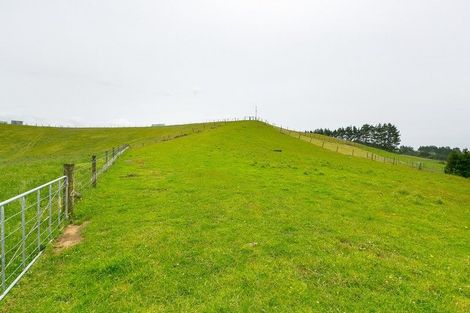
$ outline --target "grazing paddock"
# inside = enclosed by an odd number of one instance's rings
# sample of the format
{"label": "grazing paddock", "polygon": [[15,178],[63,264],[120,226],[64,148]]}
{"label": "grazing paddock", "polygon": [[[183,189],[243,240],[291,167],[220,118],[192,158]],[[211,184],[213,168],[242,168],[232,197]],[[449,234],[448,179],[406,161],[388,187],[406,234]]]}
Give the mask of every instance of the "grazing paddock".
{"label": "grazing paddock", "polygon": [[[50,246],[32,269],[0,304],[0,312],[265,312],[373,311],[396,312],[466,312],[470,311],[469,272],[470,180],[339,154],[283,134],[276,129],[255,121],[230,123],[172,140],[133,145],[102,178],[96,189],[91,189],[75,207],[77,224],[88,223],[81,230],[81,243],[58,251]],[[3,161],[2,168],[22,169],[24,165],[37,162],[47,169],[64,158],[34,160],[44,153],[38,146],[38,153],[11,163]],[[130,134],[120,130],[117,137],[142,138],[137,132]],[[103,147],[108,147],[111,140],[103,131]],[[87,152],[81,151],[76,153],[78,158]]]}

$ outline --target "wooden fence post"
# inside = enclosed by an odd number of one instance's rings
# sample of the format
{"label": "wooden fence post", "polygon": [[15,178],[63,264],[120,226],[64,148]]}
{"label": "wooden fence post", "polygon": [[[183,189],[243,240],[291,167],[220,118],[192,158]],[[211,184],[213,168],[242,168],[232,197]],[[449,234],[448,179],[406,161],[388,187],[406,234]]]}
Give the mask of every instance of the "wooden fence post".
{"label": "wooden fence post", "polygon": [[112,158],[116,157],[115,156],[115,149],[113,146],[112,151]]}
{"label": "wooden fence post", "polygon": [[96,155],[93,155],[91,161],[92,165],[91,170],[92,168],[92,187],[95,188],[96,188],[97,177],[96,166]]}
{"label": "wooden fence post", "polygon": [[105,159],[106,163],[105,164],[109,163],[108,162],[108,151],[106,151],[105,154]]}
{"label": "wooden fence post", "polygon": [[73,218],[74,206],[74,164],[64,164],[64,174],[67,178],[67,183],[65,191],[65,198],[66,214],[72,218]]}

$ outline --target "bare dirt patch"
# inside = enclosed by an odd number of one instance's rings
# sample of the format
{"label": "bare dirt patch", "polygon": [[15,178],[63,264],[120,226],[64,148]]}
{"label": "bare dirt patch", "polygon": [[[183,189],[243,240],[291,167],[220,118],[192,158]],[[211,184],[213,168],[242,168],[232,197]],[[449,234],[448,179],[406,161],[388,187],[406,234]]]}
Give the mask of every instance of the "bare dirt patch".
{"label": "bare dirt patch", "polygon": [[54,250],[57,254],[64,250],[74,246],[81,242],[83,238],[81,234],[82,229],[89,223],[87,222],[84,223],[80,225],[68,225],[65,229],[63,234],[57,241],[54,246]]}

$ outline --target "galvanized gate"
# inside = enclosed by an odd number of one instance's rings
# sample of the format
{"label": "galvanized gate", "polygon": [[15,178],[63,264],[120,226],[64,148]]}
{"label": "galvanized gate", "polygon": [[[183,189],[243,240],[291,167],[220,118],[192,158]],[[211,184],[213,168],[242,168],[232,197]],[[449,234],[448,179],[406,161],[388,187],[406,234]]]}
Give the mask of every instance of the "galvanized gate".
{"label": "galvanized gate", "polygon": [[21,278],[34,263],[42,253],[46,245],[58,235],[66,224],[68,219],[68,202],[66,189],[68,184],[66,175],[56,179],[0,203],[0,228],[1,262],[1,290],[0,301]]}

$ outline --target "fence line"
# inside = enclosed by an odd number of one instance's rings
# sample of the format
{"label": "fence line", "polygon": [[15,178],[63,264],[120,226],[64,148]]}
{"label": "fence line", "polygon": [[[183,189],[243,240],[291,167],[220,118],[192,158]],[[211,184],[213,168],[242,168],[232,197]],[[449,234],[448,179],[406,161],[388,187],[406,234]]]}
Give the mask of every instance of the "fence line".
{"label": "fence line", "polygon": [[[420,170],[431,172],[444,173],[443,169],[435,167],[431,165],[426,165],[425,161],[416,160],[416,162],[404,160],[397,155],[396,157],[386,157],[376,153],[365,150],[360,144],[354,142],[332,137],[327,137],[332,139],[332,141],[325,140],[325,138],[321,138],[315,133],[296,131],[271,122],[258,116],[246,116],[243,118],[236,118],[211,121],[215,123],[235,121],[245,121],[254,120],[259,121],[278,130],[283,133],[314,144],[328,150],[351,156],[367,158],[374,161],[396,165],[401,165],[406,166]],[[429,163],[437,163],[432,160],[428,160]]]}
{"label": "fence line", "polygon": [[[2,293],[0,296],[1,301],[4,297],[27,271],[42,253],[44,246],[48,244],[62,229],[68,217],[68,209],[67,202],[62,202],[62,196],[67,185],[67,176],[61,176],[61,177],[0,203],[0,232],[1,254],[1,283]],[[44,198],[40,195],[46,195]]]}
{"label": "fence line", "polygon": [[425,163],[423,161],[409,162],[403,160],[398,157],[387,157],[365,150],[359,145],[356,143],[333,138],[333,141],[329,141],[319,137],[315,134],[311,133],[295,131],[273,125],[266,122],[269,125],[273,127],[278,128],[280,132],[314,144],[328,150],[351,156],[360,157],[384,163],[388,163],[394,165],[402,165],[430,172],[444,172],[436,168],[429,167],[425,167]]}
{"label": "fence line", "polygon": [[[80,198],[83,191],[90,187],[95,187],[99,176],[106,172],[129,147],[129,145],[123,145],[104,152],[98,157],[94,154],[90,162],[84,163],[64,165],[64,169],[67,174],[0,203],[1,289],[0,302],[41,255],[46,245],[59,235],[64,227],[73,215],[74,198]],[[293,131],[274,124],[255,116],[249,116],[242,118],[238,118],[207,121],[214,124],[206,127],[214,128],[219,123],[253,120],[262,122],[287,134],[336,152],[369,159],[386,163],[410,165],[410,163],[394,158],[388,158],[362,149],[351,142],[343,143],[336,143],[320,139],[311,134]],[[424,162],[412,162],[411,166],[421,170],[436,171],[430,168],[424,168]],[[179,137],[167,135],[162,141],[174,139]],[[191,128],[193,133],[199,133],[200,129]],[[207,123],[202,123],[202,128],[205,129]],[[349,150],[345,152],[345,145]]]}
{"label": "fence line", "polygon": [[[101,166],[97,167],[97,158],[93,155],[91,166],[81,164],[76,167],[72,164],[64,164],[64,175],[0,203],[0,258],[1,268],[0,287],[1,291],[0,302],[4,298],[42,254],[46,246],[59,235],[73,216],[73,208],[74,200],[77,196],[78,190],[83,191],[90,186],[96,186],[97,178],[109,169],[122,154],[128,149],[130,145],[123,145],[112,150],[113,154],[101,157]],[[77,172],[73,172],[77,168]]]}
{"label": "fence line", "polygon": [[[130,146],[126,144],[104,152],[98,156],[93,154],[90,162],[83,162],[75,164],[64,164],[64,175],[0,203],[0,246],[1,252],[0,302],[4,298],[42,254],[46,246],[58,236],[73,216],[74,199],[81,198],[83,192],[90,187],[96,187],[97,179],[111,167],[115,162]],[[177,135],[167,135],[158,141],[163,141],[175,139],[188,133]],[[217,124],[209,125],[202,123],[202,128],[217,128]],[[192,134],[201,132],[200,127],[192,128]],[[217,121],[227,124],[228,120]],[[242,119],[232,119],[237,121]]]}
{"label": "fence line", "polygon": [[81,193],[85,190],[94,185],[96,186],[96,182],[99,176],[106,172],[115,162],[130,146],[126,144],[105,152],[100,157],[96,157],[96,155],[93,155],[90,161],[86,163],[75,164],[74,172],[75,182],[74,190],[75,196],[80,197]]}
{"label": "fence line", "polygon": [[437,164],[433,167],[433,160],[428,161],[432,165],[426,165],[425,161],[418,160],[416,161],[405,161],[397,155],[396,157],[388,157],[372,152],[366,150],[359,144],[354,142],[332,137],[327,137],[332,139],[332,141],[325,140],[325,138],[321,138],[316,134],[313,133],[296,131],[271,122],[258,116],[246,116],[242,118],[236,118],[213,120],[207,122],[218,123],[223,123],[239,121],[249,121],[253,120],[261,122],[278,130],[282,133],[286,134],[311,143],[326,149],[343,154],[358,157],[366,158],[374,161],[396,165],[401,165],[406,166],[420,170],[431,172],[443,173],[445,171],[441,168],[438,168]]}
{"label": "fence line", "polygon": [[[91,157],[91,161],[74,164],[64,164],[64,175],[0,203],[0,261],[1,265],[0,284],[0,302],[4,298],[42,254],[46,246],[59,235],[73,216],[74,200],[80,198],[85,190],[91,187],[96,187],[98,177],[107,171],[124,152],[131,147],[127,144],[112,149]],[[160,141],[175,139],[184,134],[161,137]],[[214,128],[220,125],[208,125],[202,122],[202,128]],[[198,133],[202,130],[198,128],[192,128],[192,133]]]}

